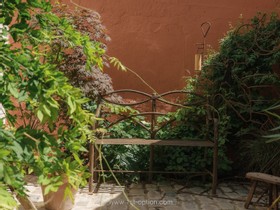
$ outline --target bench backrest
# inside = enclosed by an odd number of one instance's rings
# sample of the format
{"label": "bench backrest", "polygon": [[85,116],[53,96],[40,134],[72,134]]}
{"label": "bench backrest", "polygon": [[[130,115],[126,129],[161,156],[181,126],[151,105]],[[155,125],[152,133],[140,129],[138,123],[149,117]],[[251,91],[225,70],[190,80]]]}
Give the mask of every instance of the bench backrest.
{"label": "bench backrest", "polygon": [[[174,116],[163,122],[158,122],[158,117],[163,116],[168,116],[166,109],[173,111],[175,111],[181,108],[190,109],[199,107],[204,108],[205,112],[204,117],[204,122],[200,122],[208,126],[214,116],[209,103],[208,98],[196,93],[191,92],[184,90],[177,90],[166,92],[162,94],[150,94],[140,91],[128,89],[123,89],[108,93],[104,95],[100,96],[96,116],[104,118],[109,118],[110,124],[105,127],[109,128],[125,120],[131,120],[135,123],[139,125],[149,133],[149,139],[155,139],[159,131],[173,122],[177,120]],[[131,107],[138,110],[137,112],[120,112],[113,114],[108,107],[106,112],[105,104],[122,106],[123,107]],[[131,97],[139,99],[137,101],[116,100],[115,101],[116,97],[111,97],[115,95],[115,94],[120,95],[127,94],[134,95]],[[143,115],[148,125],[139,120],[136,119]],[[208,133],[204,136],[207,138]],[[178,101],[174,101],[175,98]]]}

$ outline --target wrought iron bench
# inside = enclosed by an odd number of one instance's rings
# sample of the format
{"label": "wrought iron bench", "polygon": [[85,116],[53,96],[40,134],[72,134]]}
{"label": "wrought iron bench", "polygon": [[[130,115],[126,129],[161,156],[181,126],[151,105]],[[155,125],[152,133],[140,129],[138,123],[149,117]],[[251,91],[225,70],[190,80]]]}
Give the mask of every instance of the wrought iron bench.
{"label": "wrought iron bench", "polygon": [[[125,139],[103,138],[98,138],[95,142],[90,144],[89,155],[91,177],[89,179],[89,191],[93,192],[93,182],[97,182],[97,173],[106,171],[104,170],[98,169],[98,154],[97,146],[108,145],[145,145],[150,147],[149,167],[149,171],[112,171],[115,172],[127,172],[148,173],[149,177],[149,181],[152,181],[152,173],[176,173],[176,172],[158,171],[153,171],[154,153],[154,147],[161,146],[197,147],[208,148],[213,149],[212,162],[212,170],[204,172],[204,173],[212,176],[212,194],[216,194],[217,180],[218,149],[218,121],[214,114],[213,110],[209,104],[207,98],[197,94],[182,90],[171,91],[161,94],[148,94],[140,91],[125,89],[116,91],[100,96],[96,113],[96,117],[103,117],[104,109],[104,104],[111,104],[134,107],[137,106],[150,103],[150,107],[148,112],[141,111],[136,114],[120,114],[119,118],[111,118],[110,121],[112,121],[108,127],[109,127],[129,118],[149,132],[150,138],[148,139],[134,138]],[[188,108],[200,106],[205,107],[205,122],[208,129],[211,130],[211,135],[201,139],[193,139],[187,140],[179,139],[169,139],[167,140],[157,139],[157,134],[159,130],[175,121],[175,119],[171,119],[162,125],[157,124],[157,118],[160,116],[164,116],[167,114],[158,110],[158,104],[160,103],[177,108]],[[124,94],[122,93],[136,94],[140,97],[146,98],[139,102],[134,102],[122,103],[111,101],[108,97],[114,94]],[[194,97],[199,100],[192,100],[188,103],[176,103],[166,100],[166,97],[175,96],[179,94],[185,96]],[[133,118],[143,116],[150,121],[150,127],[148,127]],[[97,123],[94,128],[98,127]],[[186,173],[184,172],[177,172],[178,173]]]}

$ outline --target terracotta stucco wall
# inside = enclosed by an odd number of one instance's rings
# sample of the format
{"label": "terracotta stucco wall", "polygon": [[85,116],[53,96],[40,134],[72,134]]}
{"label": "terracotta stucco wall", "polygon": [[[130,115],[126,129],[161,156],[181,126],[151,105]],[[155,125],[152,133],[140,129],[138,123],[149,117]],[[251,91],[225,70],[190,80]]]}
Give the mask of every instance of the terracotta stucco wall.
{"label": "terracotta stucco wall", "polygon": [[[122,62],[140,75],[159,92],[175,89],[182,88],[185,84],[183,77],[194,73],[194,55],[196,52],[196,43],[201,42],[202,38],[200,27],[201,23],[207,21],[211,22],[212,26],[207,37],[206,42],[211,45],[214,49],[218,49],[218,42],[224,35],[229,28],[229,23],[236,24],[241,13],[245,20],[249,19],[255,15],[258,11],[266,12],[279,11],[278,0],[168,0],[73,0],[78,4],[91,9],[95,10],[100,13],[104,24],[107,28],[112,40],[108,45],[109,49],[108,54],[115,57],[119,58]],[[141,81],[131,74],[118,71],[113,69],[106,69],[113,79],[115,89],[122,88],[130,88],[149,91]],[[61,2],[69,2],[69,0],[65,0]]]}

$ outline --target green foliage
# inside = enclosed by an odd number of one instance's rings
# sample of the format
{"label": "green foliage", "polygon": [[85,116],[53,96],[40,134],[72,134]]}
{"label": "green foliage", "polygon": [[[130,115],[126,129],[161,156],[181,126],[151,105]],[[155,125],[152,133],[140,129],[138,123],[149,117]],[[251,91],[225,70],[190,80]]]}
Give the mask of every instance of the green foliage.
{"label": "green foliage", "polygon": [[[104,145],[102,148],[103,155],[107,160],[113,170],[148,170],[149,156],[149,148],[145,146],[133,145]],[[149,138],[149,133],[145,130],[138,124],[130,120],[126,120],[118,123],[111,127],[107,131],[107,135],[111,138]],[[112,113],[116,113],[117,114],[125,112],[134,113],[138,111],[132,109],[129,107],[116,106],[114,105],[109,107]],[[115,175],[122,180],[139,181],[140,177],[136,174],[127,174],[129,173],[119,174],[119,173]],[[143,123],[147,123],[143,117],[138,117],[134,120],[138,120]],[[104,162],[104,168],[108,169]],[[108,173],[107,176],[109,178],[111,177]]]}
{"label": "green foliage", "polygon": [[272,143],[270,142],[275,142],[280,140],[280,132],[279,134],[280,126],[279,127],[280,120],[280,116],[278,112],[280,107],[280,106],[277,102],[277,104],[272,106],[273,107],[270,107],[266,110],[265,111],[269,114],[273,116],[279,120],[279,122],[274,128],[269,131],[272,131],[268,133],[268,135],[263,136],[268,140],[265,142]]}
{"label": "green foliage", "polygon": [[7,186],[2,184],[1,182],[0,184],[0,198],[6,198],[2,200],[1,199],[0,209],[7,210],[12,210],[17,206],[17,202],[16,202],[11,194],[6,189]]}
{"label": "green foliage", "polygon": [[[200,171],[206,167],[206,160],[204,157],[204,152],[201,148],[175,147],[161,147],[156,149],[157,153],[155,162],[157,166],[164,167],[164,170],[171,171],[187,171],[189,172]],[[170,125],[164,128],[159,132],[158,137],[161,139],[195,139],[204,138],[205,134],[205,127],[204,129],[202,123],[197,121],[204,118],[201,118],[205,111],[203,108],[200,107],[196,109],[185,109],[183,108],[174,113],[173,114],[176,119],[176,123],[174,125]],[[211,164],[211,161],[207,163],[207,165]],[[205,122],[205,116],[204,120]]]}
{"label": "green foliage", "polygon": [[119,69],[123,71],[127,71],[127,68],[117,59],[118,58],[112,57],[109,59],[111,64],[112,64]]}
{"label": "green foliage", "polygon": [[[58,64],[59,71],[62,71],[69,80],[72,85],[81,89],[84,95],[94,101],[100,94],[104,94],[113,91],[112,82],[110,77],[102,71],[102,66],[98,65],[91,65],[90,68],[86,68],[87,66],[88,55],[85,52],[80,46],[73,46],[71,51],[67,50],[60,50],[71,44],[68,41],[63,39],[56,39],[54,43],[54,48],[52,49],[54,56],[58,57],[58,55],[64,60]],[[82,34],[89,37],[89,40],[97,46],[98,46],[99,50],[105,52],[107,48],[106,43],[110,41],[110,37],[105,33],[105,28],[102,24],[98,13],[91,10],[87,10],[78,8],[72,9],[66,5],[57,4],[52,11],[60,17],[66,18],[70,20],[74,28]],[[107,57],[103,55],[102,64],[103,64],[108,66]]]}
{"label": "green foliage", "polygon": [[247,141],[243,143],[242,147],[243,151],[246,150],[246,152],[244,152],[244,156],[247,160],[251,160],[253,159],[255,161],[249,161],[246,163],[246,167],[247,167],[254,171],[262,171],[272,173],[276,175],[280,174],[279,164],[280,156],[280,142],[278,141],[273,142],[269,143],[266,142],[266,139],[262,138],[261,138],[257,140],[247,140]]}
{"label": "green foliage", "polygon": [[[280,38],[280,22],[278,16],[273,14],[269,17],[266,15],[258,14],[250,23],[246,24],[242,22],[236,27],[229,31],[227,35],[221,41],[219,53],[212,54],[205,62],[203,69],[195,84],[197,89],[213,96],[213,104],[215,108],[219,110],[222,126],[219,126],[220,132],[222,128],[223,141],[227,142],[227,146],[232,159],[236,163],[235,166],[239,165],[239,169],[245,165],[240,166],[239,163],[247,157],[245,167],[252,165],[260,167],[253,170],[262,170],[270,158],[264,157],[270,154],[262,147],[258,147],[260,152],[248,154],[253,148],[263,142],[262,138],[279,120],[265,111],[279,100],[280,88],[279,71],[280,52],[279,48]],[[255,161],[263,159],[262,163]],[[270,153],[271,160],[274,154]],[[266,168],[269,172],[272,168]],[[248,145],[252,145],[251,149]]]}
{"label": "green foliage", "polygon": [[[171,170],[193,172],[202,171],[206,168],[211,171],[212,161],[212,150],[209,150],[201,148],[195,148],[165,147],[162,148],[158,149],[158,153],[155,165],[164,166],[166,170],[173,171]],[[208,137],[213,138],[214,133],[207,129],[207,125],[205,122],[205,115],[206,111],[205,107],[201,106],[197,106],[191,109],[180,109],[175,113],[173,113],[176,119],[176,124],[165,127],[157,136],[161,139],[204,139]],[[220,174],[229,170],[230,170],[230,162],[226,156],[225,151],[225,137],[224,132],[226,128],[224,124],[225,120],[220,119],[219,128],[219,162],[218,169]],[[188,100],[190,102],[196,100],[193,98]],[[189,90],[193,89],[189,85]]]}
{"label": "green foliage", "polygon": [[[80,157],[80,153],[85,152],[86,142],[94,140],[94,131],[91,130],[91,126],[95,120],[95,116],[83,108],[89,100],[85,97],[81,90],[71,85],[64,73],[60,71],[59,67],[65,60],[64,53],[75,48],[81,49],[85,57],[85,69],[89,70],[93,65],[100,69],[104,66],[102,56],[105,52],[100,42],[91,40],[88,35],[78,32],[67,18],[59,17],[52,12],[52,7],[49,1],[42,0],[12,1],[4,0],[1,10],[0,19],[0,24],[9,25],[9,29],[5,26],[0,35],[0,101],[6,110],[10,125],[9,130],[5,130],[1,124],[0,136],[1,140],[0,149],[0,171],[0,200],[5,200],[6,203],[1,202],[0,206],[5,204],[7,208],[12,208],[14,204],[11,200],[11,195],[8,199],[1,197],[7,194],[6,188],[11,187],[18,193],[24,196],[23,179],[26,171],[22,169],[28,168],[29,173],[33,172],[39,176],[39,183],[48,185],[45,192],[57,190],[58,186],[62,184],[62,176],[67,176],[72,186],[77,187],[88,178],[84,162]],[[5,35],[11,34],[12,44],[7,43]],[[56,48],[58,40],[66,44]],[[17,114],[11,114],[14,109]]]}
{"label": "green foliage", "polygon": [[1,201],[0,205],[0,209],[13,209],[19,204],[15,201],[13,197],[7,189],[12,188],[16,190],[19,195],[25,196],[23,184],[24,186],[23,175],[24,172],[21,166],[24,159],[24,152],[21,147],[18,140],[14,136],[12,132],[3,128],[2,120],[1,122],[0,133],[0,197]]}

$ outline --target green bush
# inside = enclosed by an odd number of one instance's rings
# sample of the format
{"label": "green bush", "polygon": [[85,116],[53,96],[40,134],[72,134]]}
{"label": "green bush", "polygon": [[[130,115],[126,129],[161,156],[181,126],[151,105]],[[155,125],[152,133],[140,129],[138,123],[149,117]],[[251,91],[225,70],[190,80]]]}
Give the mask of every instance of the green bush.
{"label": "green bush", "polygon": [[[65,196],[72,196],[70,187],[78,188],[81,184],[85,184],[88,177],[87,169],[84,165],[84,160],[79,157],[81,153],[86,151],[86,142],[94,140],[94,132],[91,127],[95,119],[94,115],[83,108],[88,100],[80,89],[71,85],[68,79],[59,67],[66,61],[64,53],[78,48],[84,56],[84,71],[90,71],[92,65],[102,69],[104,62],[103,58],[105,51],[102,44],[95,40],[91,40],[89,36],[77,31],[68,17],[60,17],[53,13],[51,1],[42,0],[29,0],[25,1],[15,0],[2,0],[0,7],[0,24],[8,27],[3,27],[0,32],[0,102],[5,108],[9,124],[4,126],[0,121],[0,201],[0,208],[13,209],[18,203],[11,200],[13,192],[18,196],[26,197],[23,186],[24,182],[23,177],[27,174],[33,173],[38,176],[38,184],[48,185],[45,189],[45,193],[57,190],[59,186],[63,184],[62,180],[64,175],[68,178],[69,184],[65,191]],[[11,35],[11,43],[7,43],[7,34]]]}
{"label": "green bush", "polygon": [[[148,170],[149,166],[148,167],[149,161],[149,147],[145,146],[135,145],[104,145],[102,148],[102,152],[113,170]],[[138,124],[130,120],[126,120],[128,121],[123,121],[115,125],[108,129],[108,135],[112,138],[149,138],[149,133],[145,130]],[[127,173],[121,174],[118,173],[114,175],[123,180],[139,181],[140,177],[138,174],[131,174]],[[104,168],[108,170],[108,168],[103,160]],[[111,177],[111,174],[106,174],[106,177]],[[144,121],[144,119],[140,117],[139,120]]]}
{"label": "green bush", "polygon": [[[269,17],[265,14],[259,14],[250,21],[250,23],[241,22],[238,26],[230,30],[226,36],[222,39],[219,52],[213,54],[206,60],[202,71],[195,84],[196,88],[214,97],[213,103],[215,108],[219,110],[220,116],[224,125],[219,127],[223,132],[227,147],[227,153],[234,162],[233,166],[240,171],[254,170],[261,171],[270,172],[272,167],[265,167],[275,154],[265,147],[263,137],[272,128],[277,124],[279,120],[265,111],[279,100],[280,90],[279,70],[280,52],[279,48],[280,40],[280,21],[277,15],[273,14]],[[279,150],[279,144],[275,145]],[[251,152],[258,149],[258,152]],[[250,166],[256,166],[251,169]]]}

